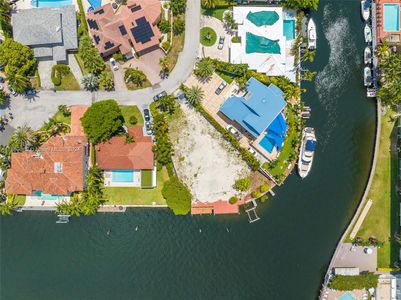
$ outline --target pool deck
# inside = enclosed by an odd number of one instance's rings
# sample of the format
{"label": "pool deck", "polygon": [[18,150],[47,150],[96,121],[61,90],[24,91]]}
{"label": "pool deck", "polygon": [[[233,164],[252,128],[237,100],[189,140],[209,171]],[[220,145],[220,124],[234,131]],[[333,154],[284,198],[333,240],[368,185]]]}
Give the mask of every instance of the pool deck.
{"label": "pool deck", "polygon": [[400,30],[392,32],[384,31],[384,4],[396,4],[401,5],[401,1],[399,0],[377,0],[376,3],[376,39],[378,43],[385,40],[385,39],[389,41],[390,42],[400,42],[401,40],[400,38],[401,34],[401,27],[399,23],[399,26]]}

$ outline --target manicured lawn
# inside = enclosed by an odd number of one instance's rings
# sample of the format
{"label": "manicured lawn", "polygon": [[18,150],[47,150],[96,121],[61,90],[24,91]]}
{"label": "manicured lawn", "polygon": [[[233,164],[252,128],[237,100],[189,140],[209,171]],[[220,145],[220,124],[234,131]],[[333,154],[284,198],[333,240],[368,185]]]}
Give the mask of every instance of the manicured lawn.
{"label": "manicured lawn", "polygon": [[120,107],[124,120],[124,125],[128,127],[130,127],[133,125],[129,123],[129,120],[131,116],[135,116],[136,117],[138,122],[137,125],[143,125],[144,121],[141,113],[137,106],[133,105],[127,106],[120,105]]}
{"label": "manicured lawn", "polygon": [[61,79],[61,83],[59,86],[55,86],[55,88],[57,91],[74,90],[80,90],[80,87],[76,79],[72,73],[71,72],[67,75],[62,77]]}
{"label": "manicured lawn", "polygon": [[107,200],[105,204],[110,205],[152,205],[152,202],[155,202],[160,205],[165,205],[166,202],[161,193],[164,183],[168,178],[167,170],[164,167],[162,170],[157,172],[157,187],[153,189],[130,188],[122,187],[109,187],[105,188],[105,193]]}
{"label": "manicured lawn", "polygon": [[376,288],[378,281],[378,276],[373,273],[367,273],[357,276],[343,276],[339,275],[334,277],[330,283],[329,287],[334,289],[344,291],[348,291],[356,289],[361,289]]}
{"label": "manicured lawn", "polygon": [[210,16],[216,18],[222,21],[223,19],[223,12],[227,10],[226,8],[208,9],[202,8],[201,13],[203,14],[201,15]]}
{"label": "manicured lawn", "polygon": [[208,47],[213,46],[216,42],[217,38],[217,34],[216,33],[212,28],[208,27],[202,27],[200,31],[200,43],[204,46]]}
{"label": "manicured lawn", "polygon": [[152,170],[142,170],[141,175],[141,184],[142,188],[152,187]]}
{"label": "manicured lawn", "polygon": [[56,121],[64,123],[70,125],[71,123],[71,115],[69,116],[64,116],[63,113],[58,111],[53,117]]}
{"label": "manicured lawn", "polygon": [[287,132],[287,135],[284,142],[283,148],[282,148],[278,158],[275,162],[271,163],[266,163],[262,166],[279,181],[284,178],[284,173],[288,170],[288,166],[293,158],[297,150],[294,146],[293,143],[294,140],[300,139],[300,132],[298,132],[296,127],[297,125],[298,118],[295,113],[290,109],[288,109],[287,122],[289,128]]}
{"label": "manicured lawn", "polygon": [[166,56],[168,59],[168,65],[170,70],[173,70],[177,62],[179,53],[182,51],[184,43],[184,37],[185,39],[184,32],[183,34],[177,35],[173,35],[173,37],[171,47],[169,51]]}
{"label": "manicured lawn", "polygon": [[399,201],[396,191],[398,167],[398,157],[395,148],[397,136],[395,125],[395,121],[391,118],[395,113],[391,111],[382,117],[380,143],[375,172],[370,190],[367,199],[371,199],[373,203],[357,235],[366,240],[373,236],[377,238],[380,242],[384,242],[384,246],[378,249],[378,267],[384,268],[389,267],[397,259],[399,247],[395,241],[389,241],[393,234],[398,231],[398,219]]}
{"label": "manicured lawn", "polygon": [[235,77],[230,74],[220,71],[216,70],[216,74],[217,74],[224,80],[229,84],[233,82],[236,77]]}

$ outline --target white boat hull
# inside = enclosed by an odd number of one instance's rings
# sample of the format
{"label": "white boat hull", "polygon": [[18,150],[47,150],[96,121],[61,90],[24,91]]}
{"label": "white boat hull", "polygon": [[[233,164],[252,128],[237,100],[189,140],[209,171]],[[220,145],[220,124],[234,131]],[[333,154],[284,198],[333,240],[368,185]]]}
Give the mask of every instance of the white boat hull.
{"label": "white boat hull", "polygon": [[370,47],[366,47],[364,51],[364,61],[365,65],[368,64],[370,64],[372,61],[372,52]]}
{"label": "white boat hull", "polygon": [[302,134],[302,139],[299,158],[298,161],[298,171],[299,175],[302,179],[306,177],[309,173],[312,167],[313,160],[314,154],[314,148],[316,144],[316,139],[314,129],[310,127],[307,127],[303,129]]}
{"label": "white boat hull", "polygon": [[366,24],[364,30],[364,35],[366,44],[367,43],[371,43],[372,41],[372,33],[371,29],[368,24]]}
{"label": "white boat hull", "polygon": [[370,15],[370,8],[366,9],[365,6],[366,1],[364,0],[362,1],[361,2],[361,11],[362,19],[363,17],[364,21],[367,21],[369,19]]}
{"label": "white boat hull", "polygon": [[316,26],[313,20],[314,19],[309,19],[307,27],[308,39],[308,49],[311,50],[315,50],[316,48],[317,37],[316,34]]}
{"label": "white boat hull", "polygon": [[365,67],[364,70],[364,86],[371,86],[372,82],[372,72],[370,68],[369,67]]}

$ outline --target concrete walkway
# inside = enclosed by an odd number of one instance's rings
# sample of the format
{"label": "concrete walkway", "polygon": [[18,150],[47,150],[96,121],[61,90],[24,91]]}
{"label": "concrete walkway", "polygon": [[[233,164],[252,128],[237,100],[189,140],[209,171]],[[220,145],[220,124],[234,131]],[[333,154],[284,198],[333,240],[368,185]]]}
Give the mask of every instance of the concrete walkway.
{"label": "concrete walkway", "polygon": [[41,91],[33,98],[27,98],[23,96],[11,97],[11,102],[10,107],[5,109],[5,113],[11,110],[13,112],[14,118],[4,132],[0,132],[0,144],[7,144],[10,134],[14,131],[16,127],[25,124],[35,129],[37,129],[50,117],[57,111],[58,106],[62,104],[69,105],[73,105],[84,104],[89,105],[94,101],[109,99],[114,99],[123,104],[132,104],[140,106],[147,105],[152,102],[153,96],[163,91],[170,93],[174,92],[190,75],[192,71],[198,51],[200,28],[200,0],[192,0],[187,2],[185,40],[183,51],[179,54],[178,62],[168,78],[148,88],[134,91],[116,91],[108,92],[102,91],[91,93],[84,91],[67,91],[63,92]]}
{"label": "concrete walkway", "polygon": [[74,54],[68,54],[68,60],[70,69],[72,73],[76,79],[82,90],[83,88],[82,81],[83,75],[77,61],[76,60]]}
{"label": "concrete walkway", "polygon": [[369,199],[364,208],[355,225],[350,235],[350,239],[353,240],[356,236],[369,210],[372,205],[373,201],[370,199]]}
{"label": "concrete walkway", "polygon": [[51,71],[53,66],[57,64],[56,63],[55,61],[39,61],[38,64],[38,71],[41,83],[41,87],[44,89],[50,89],[54,88],[54,86],[51,80]]}

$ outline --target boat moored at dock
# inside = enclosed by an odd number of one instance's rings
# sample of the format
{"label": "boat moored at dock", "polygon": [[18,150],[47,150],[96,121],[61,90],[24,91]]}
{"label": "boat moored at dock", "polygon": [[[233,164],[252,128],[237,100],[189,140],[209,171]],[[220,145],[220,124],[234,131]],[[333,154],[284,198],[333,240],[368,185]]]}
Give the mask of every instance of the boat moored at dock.
{"label": "boat moored at dock", "polygon": [[362,17],[366,22],[369,19],[370,15],[370,8],[371,4],[370,0],[362,0],[361,3],[361,13]]}
{"label": "boat moored at dock", "polygon": [[312,18],[310,18],[308,22],[307,28],[308,34],[308,49],[311,50],[316,50],[316,43],[317,39],[316,30],[316,26]]}
{"label": "boat moored at dock", "polygon": [[367,43],[371,43],[372,41],[372,32],[371,27],[367,24],[366,23],[364,30],[364,35],[366,44]]}
{"label": "boat moored at dock", "polygon": [[314,153],[317,141],[316,138],[314,128],[307,127],[302,130],[302,139],[299,159],[298,160],[298,171],[299,175],[302,179],[306,177],[309,173],[311,169],[313,161]]}
{"label": "boat moored at dock", "polygon": [[371,67],[365,67],[364,70],[364,86],[366,86],[367,87],[372,85],[372,72],[370,68]]}
{"label": "boat moored at dock", "polygon": [[365,48],[364,53],[364,61],[365,65],[371,64],[372,60],[372,51],[370,47],[369,46]]}

